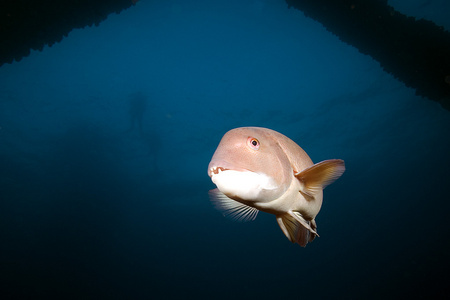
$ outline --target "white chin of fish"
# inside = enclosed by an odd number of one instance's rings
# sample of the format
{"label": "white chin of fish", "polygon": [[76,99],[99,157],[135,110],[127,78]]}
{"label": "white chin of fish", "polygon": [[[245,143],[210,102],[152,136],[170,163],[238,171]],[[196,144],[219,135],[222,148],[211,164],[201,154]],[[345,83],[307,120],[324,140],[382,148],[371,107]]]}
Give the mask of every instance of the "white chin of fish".
{"label": "white chin of fish", "polygon": [[217,174],[213,174],[212,179],[213,182],[221,192],[230,197],[235,196],[245,200],[259,200],[262,191],[267,192],[277,189],[277,186],[273,179],[265,174],[248,171],[244,171],[224,170],[226,171],[221,171]]}

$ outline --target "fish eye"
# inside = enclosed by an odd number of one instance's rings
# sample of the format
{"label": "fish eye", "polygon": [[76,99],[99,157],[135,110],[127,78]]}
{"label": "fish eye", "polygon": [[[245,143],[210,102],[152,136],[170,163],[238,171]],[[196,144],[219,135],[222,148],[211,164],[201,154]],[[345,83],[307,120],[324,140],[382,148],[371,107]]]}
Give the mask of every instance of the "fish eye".
{"label": "fish eye", "polygon": [[260,146],[260,142],[255,138],[251,137],[249,137],[247,141],[248,146],[253,150],[258,150]]}

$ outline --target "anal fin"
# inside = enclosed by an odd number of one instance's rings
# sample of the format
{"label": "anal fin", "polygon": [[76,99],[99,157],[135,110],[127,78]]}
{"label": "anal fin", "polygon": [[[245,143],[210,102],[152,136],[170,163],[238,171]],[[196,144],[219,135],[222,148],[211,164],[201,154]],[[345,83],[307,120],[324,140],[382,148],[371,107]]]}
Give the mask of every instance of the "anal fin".
{"label": "anal fin", "polygon": [[314,220],[310,221],[305,220],[300,213],[296,212],[289,212],[277,217],[277,221],[281,229],[286,236],[292,243],[296,243],[303,247],[305,247],[307,243],[313,241],[316,235],[317,236],[316,228],[316,224]]}

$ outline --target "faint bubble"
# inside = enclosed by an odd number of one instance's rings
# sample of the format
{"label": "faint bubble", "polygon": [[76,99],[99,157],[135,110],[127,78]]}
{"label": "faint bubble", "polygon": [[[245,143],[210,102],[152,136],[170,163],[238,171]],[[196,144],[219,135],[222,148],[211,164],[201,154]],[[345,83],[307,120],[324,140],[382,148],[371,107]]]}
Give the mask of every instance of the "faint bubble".
{"label": "faint bubble", "polygon": [[445,78],[445,82],[450,85],[450,75],[447,75]]}

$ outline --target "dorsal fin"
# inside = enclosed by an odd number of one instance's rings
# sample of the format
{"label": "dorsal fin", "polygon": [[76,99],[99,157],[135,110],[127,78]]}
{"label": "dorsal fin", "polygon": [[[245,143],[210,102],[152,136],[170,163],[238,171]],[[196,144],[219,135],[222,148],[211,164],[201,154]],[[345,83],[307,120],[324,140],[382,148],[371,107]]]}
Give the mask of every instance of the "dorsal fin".
{"label": "dorsal fin", "polygon": [[248,206],[232,199],[228,197],[217,189],[214,189],[209,191],[210,200],[214,206],[217,210],[221,211],[224,216],[231,219],[235,221],[242,222],[253,221],[256,217],[258,213],[258,209]]}
{"label": "dorsal fin", "polygon": [[302,192],[309,196],[313,196],[315,191],[323,189],[327,186],[332,183],[337,179],[344,173],[345,169],[345,164],[343,160],[339,159],[330,159],[318,163],[294,175],[303,184],[303,188]]}

